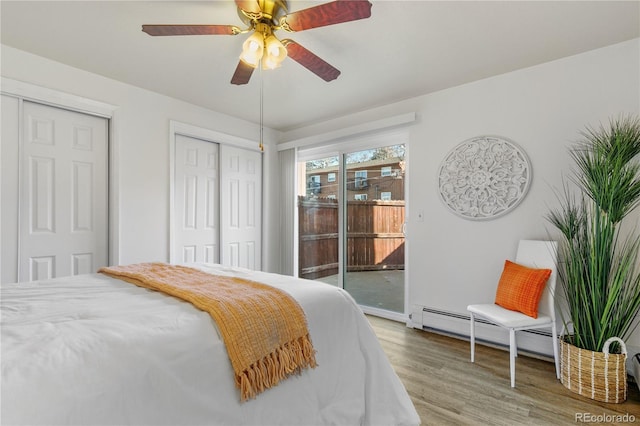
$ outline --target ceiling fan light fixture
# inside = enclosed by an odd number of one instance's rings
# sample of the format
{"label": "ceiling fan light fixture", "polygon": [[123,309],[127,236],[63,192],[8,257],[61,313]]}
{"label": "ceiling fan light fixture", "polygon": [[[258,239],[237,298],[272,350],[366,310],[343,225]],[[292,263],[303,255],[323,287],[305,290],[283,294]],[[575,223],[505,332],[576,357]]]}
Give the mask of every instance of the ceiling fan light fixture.
{"label": "ceiling fan light fixture", "polygon": [[240,59],[252,67],[256,67],[259,63],[263,55],[265,42],[264,41],[264,37],[262,33],[256,31],[252,35],[247,38],[243,44],[243,49],[241,54]]}
{"label": "ceiling fan light fixture", "polygon": [[266,38],[265,43],[266,56],[263,62],[265,68],[269,69],[273,69],[279,67],[284,59],[287,57],[287,51],[283,44],[275,36],[271,35]]}

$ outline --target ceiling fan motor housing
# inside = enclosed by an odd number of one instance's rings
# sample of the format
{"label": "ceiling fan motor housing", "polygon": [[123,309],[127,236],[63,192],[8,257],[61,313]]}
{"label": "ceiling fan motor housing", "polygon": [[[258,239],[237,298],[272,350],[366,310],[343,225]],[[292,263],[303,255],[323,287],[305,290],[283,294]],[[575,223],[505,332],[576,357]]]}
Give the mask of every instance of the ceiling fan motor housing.
{"label": "ceiling fan motor housing", "polygon": [[256,2],[259,7],[259,11],[247,10],[244,9],[238,4],[238,14],[245,24],[250,25],[253,23],[261,22],[273,25],[277,25],[280,19],[286,15],[288,10],[288,2],[285,0],[257,0]]}

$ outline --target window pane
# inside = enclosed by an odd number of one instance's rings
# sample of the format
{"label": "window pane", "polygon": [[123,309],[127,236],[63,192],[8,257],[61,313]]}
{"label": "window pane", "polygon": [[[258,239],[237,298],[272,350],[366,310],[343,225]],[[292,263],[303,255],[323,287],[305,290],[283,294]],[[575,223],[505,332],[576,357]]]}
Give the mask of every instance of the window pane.
{"label": "window pane", "polygon": [[346,234],[344,287],[354,298],[358,304],[395,312],[404,312],[404,236],[403,232],[404,216],[404,144],[355,152],[346,155]]}
{"label": "window pane", "polygon": [[[298,167],[301,185],[298,190],[298,217],[299,221],[298,238],[299,245],[298,262],[298,275],[303,278],[324,280],[338,286],[338,184],[337,173],[339,165],[337,156],[299,163]],[[300,177],[304,172],[304,178]]]}

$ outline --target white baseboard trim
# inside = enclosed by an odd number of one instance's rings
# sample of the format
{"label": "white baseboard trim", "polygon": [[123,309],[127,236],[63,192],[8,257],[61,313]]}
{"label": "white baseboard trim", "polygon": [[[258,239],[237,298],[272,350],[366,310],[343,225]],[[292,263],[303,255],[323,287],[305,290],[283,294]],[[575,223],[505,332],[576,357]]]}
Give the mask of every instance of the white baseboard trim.
{"label": "white baseboard trim", "polygon": [[[411,323],[413,327],[454,336],[468,340],[470,335],[470,319],[468,314],[461,314],[415,305],[412,310]],[[516,333],[517,344],[519,352],[543,359],[553,360],[553,346],[550,330],[540,329],[542,330],[532,330],[520,331]],[[477,318],[475,326],[476,341],[481,344],[485,343],[508,350],[509,342],[508,331],[500,327]]]}

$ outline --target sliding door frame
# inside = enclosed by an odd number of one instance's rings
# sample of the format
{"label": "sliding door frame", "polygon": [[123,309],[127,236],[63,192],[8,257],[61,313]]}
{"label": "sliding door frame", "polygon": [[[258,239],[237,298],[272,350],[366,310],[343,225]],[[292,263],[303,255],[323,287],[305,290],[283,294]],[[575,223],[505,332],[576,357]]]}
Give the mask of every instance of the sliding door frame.
{"label": "sliding door frame", "polygon": [[[346,237],[346,219],[345,215],[346,203],[346,171],[345,162],[346,154],[363,150],[379,148],[388,146],[405,144],[405,163],[408,171],[410,167],[409,142],[409,133],[407,129],[398,129],[340,140],[339,142],[306,148],[298,148],[296,167],[302,162],[309,160],[334,156],[338,156],[338,161],[340,165],[340,185],[338,191],[338,243],[339,247],[338,252],[339,264],[338,268],[339,280],[339,286],[344,289],[345,264],[344,260]],[[392,311],[360,305],[361,309],[366,313],[402,322],[408,322],[409,306],[408,288],[410,268],[406,260],[409,259],[409,233],[406,233],[405,238],[404,302],[404,312],[398,313]],[[405,180],[404,195],[405,201],[405,212],[409,207],[409,201],[407,196],[409,192],[409,174],[405,173]],[[294,265],[298,264],[298,252],[297,249],[294,253]],[[297,237],[299,231],[297,220],[294,232]],[[405,218],[405,228],[409,228]]]}

